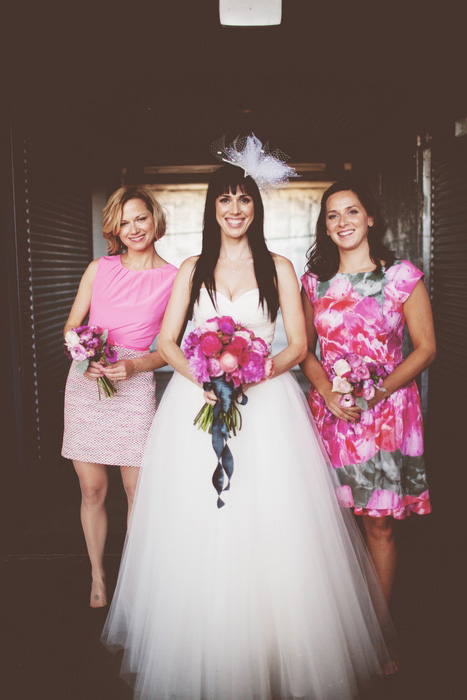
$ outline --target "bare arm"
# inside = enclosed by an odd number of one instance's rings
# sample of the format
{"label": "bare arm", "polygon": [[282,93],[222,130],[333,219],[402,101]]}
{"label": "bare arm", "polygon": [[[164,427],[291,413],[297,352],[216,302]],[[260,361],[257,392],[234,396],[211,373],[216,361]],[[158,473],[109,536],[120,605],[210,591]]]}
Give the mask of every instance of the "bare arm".
{"label": "bare arm", "polygon": [[329,410],[337,417],[347,421],[356,421],[361,410],[357,407],[345,408],[341,407],[338,400],[339,394],[332,391],[332,384],[315,354],[317,339],[317,334],[314,322],[314,310],[304,288],[302,288],[301,296],[305,319],[308,344],[308,351],[304,360],[300,366],[305,375],[323,398]]}
{"label": "bare arm", "polygon": [[149,372],[164,366],[167,364],[160,354],[158,349],[139,358],[132,358],[118,361],[105,366],[92,362],[86,374],[90,373],[94,369],[96,374],[92,373],[92,378],[99,376],[105,375],[112,381],[120,381],[128,379],[135,374],[141,372]]}
{"label": "bare arm", "polygon": [[300,301],[299,287],[292,263],[282,256],[274,255],[278,281],[279,304],[281,309],[288,344],[286,348],[273,357],[274,367],[272,378],[288,371],[304,359],[306,352],[306,343],[305,322]]}
{"label": "bare arm", "polygon": [[198,386],[199,384],[190,371],[188,360],[179,346],[179,342],[186,323],[186,314],[188,309],[191,289],[191,277],[197,258],[193,257],[183,262],[176,277],[158,340],[158,346],[161,357],[177,371]]}
{"label": "bare arm", "polygon": [[433,320],[429,296],[421,279],[416,285],[403,306],[405,318],[412,343],[414,348],[411,354],[384,379],[383,386],[386,390],[385,392],[377,391],[375,397],[367,403],[370,409],[379,402],[412,380],[434,361],[436,354],[436,344]]}
{"label": "bare arm", "polygon": [[91,305],[92,289],[93,283],[97,272],[98,260],[93,260],[88,266],[81,279],[77,293],[68,318],[64,328],[64,335],[70,330],[75,327],[79,327],[88,313]]}

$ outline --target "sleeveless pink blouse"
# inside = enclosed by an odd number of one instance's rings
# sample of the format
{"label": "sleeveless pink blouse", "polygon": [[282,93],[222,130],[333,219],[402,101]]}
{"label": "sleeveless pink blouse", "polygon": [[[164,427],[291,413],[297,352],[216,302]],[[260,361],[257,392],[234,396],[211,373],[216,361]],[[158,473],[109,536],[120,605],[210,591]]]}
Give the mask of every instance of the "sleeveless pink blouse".
{"label": "sleeveless pink blouse", "polygon": [[99,259],[97,272],[93,285],[89,319],[89,324],[98,326],[109,331],[109,339],[116,344],[134,350],[142,351],[147,350],[160,330],[174,280],[178,269],[169,263],[159,268],[144,270],[128,270],[122,264],[120,255],[115,256],[105,256]]}

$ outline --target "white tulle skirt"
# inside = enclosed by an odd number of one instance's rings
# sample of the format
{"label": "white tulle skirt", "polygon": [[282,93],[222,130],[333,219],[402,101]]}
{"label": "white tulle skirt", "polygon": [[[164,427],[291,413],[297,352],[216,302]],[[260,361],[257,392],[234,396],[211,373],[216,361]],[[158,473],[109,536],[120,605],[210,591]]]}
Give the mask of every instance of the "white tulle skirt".
{"label": "white tulle skirt", "polygon": [[176,373],[165,391],[147,442],[130,530],[125,546],[118,582],[103,634],[104,643],[112,649],[124,647],[122,674],[135,687],[135,698],[149,700],[268,700],[275,699],[340,700],[355,697],[389,658],[380,627],[390,625],[373,570],[351,515],[337,506],[332,479],[304,397],[293,375],[286,374],[248,390],[248,405],[241,407],[244,428],[229,443],[235,460],[230,492],[223,494],[226,505],[218,510],[211,477],[217,462],[209,435],[193,427],[193,419],[204,401],[200,389]]}

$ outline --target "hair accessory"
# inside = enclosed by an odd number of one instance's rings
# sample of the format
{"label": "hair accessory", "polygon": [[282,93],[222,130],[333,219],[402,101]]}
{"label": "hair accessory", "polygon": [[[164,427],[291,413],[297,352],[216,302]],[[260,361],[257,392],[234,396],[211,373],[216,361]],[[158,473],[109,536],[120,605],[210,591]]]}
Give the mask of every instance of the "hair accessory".
{"label": "hair accessory", "polygon": [[253,133],[245,137],[238,136],[229,146],[225,146],[225,136],[217,140],[211,145],[211,151],[217,159],[229,164],[242,168],[246,176],[251,176],[255,181],[261,191],[268,191],[288,184],[289,177],[298,177],[295,169],[284,162],[289,159],[288,155],[277,149],[270,153],[268,143],[264,145]]}

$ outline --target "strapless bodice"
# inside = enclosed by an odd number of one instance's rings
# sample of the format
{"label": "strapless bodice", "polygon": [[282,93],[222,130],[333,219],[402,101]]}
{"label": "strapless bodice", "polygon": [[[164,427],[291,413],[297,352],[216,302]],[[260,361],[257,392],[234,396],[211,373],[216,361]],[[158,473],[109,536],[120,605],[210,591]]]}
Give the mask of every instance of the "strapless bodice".
{"label": "strapless bodice", "polygon": [[261,337],[269,346],[274,338],[275,322],[271,321],[267,310],[267,306],[263,309],[259,302],[259,292],[257,288],[247,291],[234,301],[229,299],[219,292],[214,293],[217,303],[217,309],[214,307],[206,288],[202,287],[200,291],[199,301],[195,304],[193,320],[195,327],[201,325],[214,316],[230,316],[236,322],[246,327],[253,332],[256,336]]}

